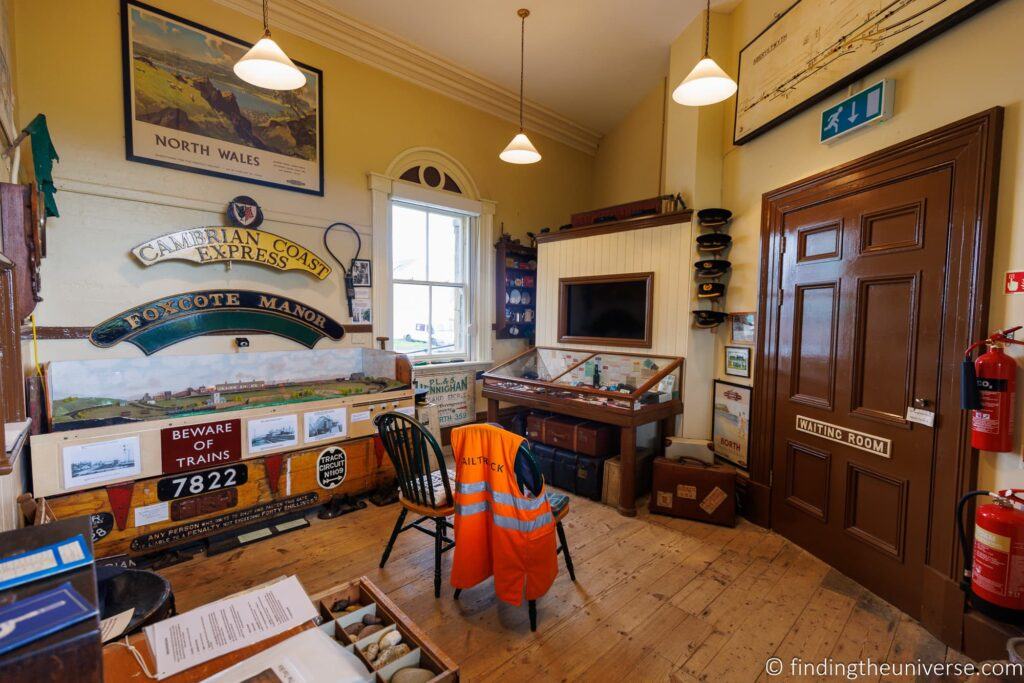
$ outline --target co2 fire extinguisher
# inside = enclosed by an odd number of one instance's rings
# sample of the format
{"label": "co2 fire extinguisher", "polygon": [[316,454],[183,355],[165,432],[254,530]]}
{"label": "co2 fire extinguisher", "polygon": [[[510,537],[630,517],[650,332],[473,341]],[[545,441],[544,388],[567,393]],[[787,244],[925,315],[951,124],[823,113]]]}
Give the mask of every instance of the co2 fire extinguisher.
{"label": "co2 fire extinguisher", "polygon": [[[986,451],[1005,452],[1014,450],[1014,420],[1017,364],[1015,360],[1002,350],[1006,344],[1024,345],[1010,336],[1023,326],[1019,326],[996,332],[989,337],[973,344],[966,350],[962,368],[961,397],[962,409],[971,409],[971,447]],[[984,345],[988,349],[975,360],[971,362],[971,354],[977,348]]]}
{"label": "co2 fire extinguisher", "polygon": [[[1024,501],[1024,489],[1007,489],[1000,491],[970,491],[960,499],[957,509],[957,521],[964,557],[964,573],[961,587],[966,593],[972,607],[1003,621],[1014,623],[1024,623],[1024,511],[1020,506]],[[965,505],[976,496],[992,496],[993,502],[979,506],[975,514],[974,546],[969,546],[963,518]]]}

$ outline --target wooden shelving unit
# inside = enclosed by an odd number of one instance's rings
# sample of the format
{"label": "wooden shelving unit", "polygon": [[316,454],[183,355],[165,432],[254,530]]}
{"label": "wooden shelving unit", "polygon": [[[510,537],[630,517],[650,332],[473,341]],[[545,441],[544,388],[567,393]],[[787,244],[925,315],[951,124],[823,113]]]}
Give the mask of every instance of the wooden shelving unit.
{"label": "wooden shelving unit", "polygon": [[494,328],[497,339],[525,339],[532,342],[535,335],[537,312],[536,308],[537,264],[537,250],[502,238],[496,245],[495,271],[496,275],[495,288],[496,295],[495,304],[496,319]]}

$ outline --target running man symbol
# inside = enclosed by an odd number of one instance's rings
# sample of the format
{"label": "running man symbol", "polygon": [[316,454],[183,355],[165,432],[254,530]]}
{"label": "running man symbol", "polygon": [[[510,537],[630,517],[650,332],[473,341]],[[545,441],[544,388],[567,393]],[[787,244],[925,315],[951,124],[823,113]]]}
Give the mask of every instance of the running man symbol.
{"label": "running man symbol", "polygon": [[829,115],[827,124],[824,129],[826,132],[833,128],[838,134],[839,130],[839,118],[842,112],[843,108],[841,105],[837,110]]}

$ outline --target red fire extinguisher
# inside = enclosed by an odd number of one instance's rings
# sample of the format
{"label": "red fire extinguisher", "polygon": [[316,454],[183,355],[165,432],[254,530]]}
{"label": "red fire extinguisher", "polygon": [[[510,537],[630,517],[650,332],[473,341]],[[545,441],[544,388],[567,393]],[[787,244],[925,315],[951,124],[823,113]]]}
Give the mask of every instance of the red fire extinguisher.
{"label": "red fire extinguisher", "polygon": [[[1006,344],[1024,345],[1010,336],[1022,327],[1018,327],[996,332],[986,339],[973,344],[966,350],[962,370],[961,396],[963,409],[972,409],[971,422],[971,439],[972,447],[983,450],[998,452],[1014,451],[1014,422],[1017,362],[1002,350]],[[988,349],[972,363],[970,357],[973,350],[983,345]]]}
{"label": "red fire extinguisher", "polygon": [[[967,593],[970,604],[976,609],[1003,621],[1014,623],[1024,623],[1024,510],[1020,506],[1024,501],[1024,489],[1008,489],[1000,491],[971,491],[961,498],[957,510],[957,520],[964,556],[964,574],[961,587]],[[983,495],[993,497],[993,502],[979,506],[976,511],[973,549],[969,546],[963,519],[963,510],[970,499]]]}

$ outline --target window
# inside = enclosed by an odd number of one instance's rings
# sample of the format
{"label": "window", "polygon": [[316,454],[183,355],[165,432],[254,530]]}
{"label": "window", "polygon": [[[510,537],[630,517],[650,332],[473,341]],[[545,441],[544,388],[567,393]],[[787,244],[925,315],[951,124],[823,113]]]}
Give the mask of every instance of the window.
{"label": "window", "polygon": [[471,350],[469,301],[473,300],[469,289],[470,219],[464,214],[392,199],[391,212],[392,342],[394,351],[421,357],[467,359]]}

